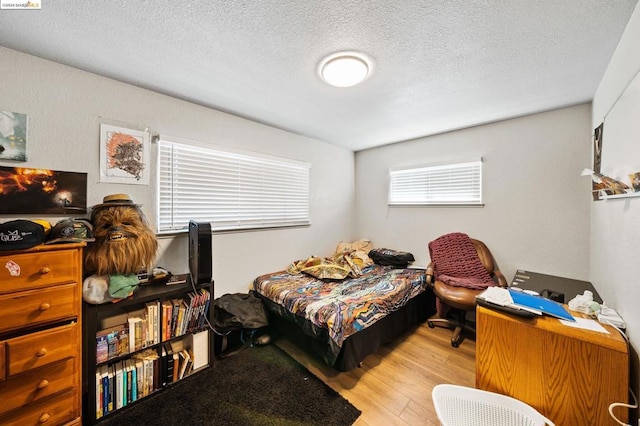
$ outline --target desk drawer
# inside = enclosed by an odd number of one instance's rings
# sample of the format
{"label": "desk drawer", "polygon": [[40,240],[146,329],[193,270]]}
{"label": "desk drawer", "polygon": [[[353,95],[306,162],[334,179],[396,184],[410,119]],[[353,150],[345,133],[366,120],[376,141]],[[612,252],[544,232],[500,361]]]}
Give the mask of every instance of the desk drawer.
{"label": "desk drawer", "polygon": [[77,256],[79,255],[79,251],[60,250],[62,251],[38,252],[26,254],[14,254],[0,255],[0,293],[4,293],[44,287],[55,284],[68,282],[77,280],[79,275]]}
{"label": "desk drawer", "polygon": [[7,426],[17,426],[60,425],[75,419],[80,415],[75,407],[77,407],[76,396],[70,391],[33,403],[22,409],[12,411],[7,414],[0,417],[0,425]]}
{"label": "desk drawer", "polygon": [[81,300],[77,288],[78,284],[72,283],[39,290],[27,291],[4,295],[0,295],[0,333],[26,326],[30,326],[53,321],[60,319],[78,317],[81,306]]}
{"label": "desk drawer", "polygon": [[11,410],[31,403],[65,390],[71,389],[77,381],[77,375],[79,373],[74,371],[75,359],[67,359],[67,360],[50,365],[19,376],[0,383],[0,415],[4,414]]}
{"label": "desk drawer", "polygon": [[56,362],[64,359],[77,357],[79,349],[77,345],[79,332],[77,323],[69,324],[6,340],[7,377],[9,378],[18,374]]}

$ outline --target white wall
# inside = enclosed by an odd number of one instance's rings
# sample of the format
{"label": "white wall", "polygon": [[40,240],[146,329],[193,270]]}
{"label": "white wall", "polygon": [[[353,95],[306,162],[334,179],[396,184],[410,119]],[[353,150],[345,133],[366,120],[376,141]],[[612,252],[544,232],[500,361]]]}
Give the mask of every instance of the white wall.
{"label": "white wall", "polygon": [[[587,279],[589,268],[589,226],[590,180],[579,175],[590,162],[590,104],[572,107],[358,152],[356,156],[356,235],[370,237],[374,245],[411,251],[416,258],[415,265],[426,265],[428,261],[428,242],[445,233],[460,231],[487,243],[506,279],[511,279],[517,268],[579,279]],[[388,168],[468,159],[483,157],[483,195],[485,206],[481,208],[463,207],[387,207]]]}
{"label": "white wall", "polygon": [[[238,233],[216,234],[213,238],[214,278],[216,282],[216,297],[228,292],[245,292],[254,278],[260,274],[283,269],[291,262],[313,254],[322,255],[331,253],[338,241],[352,239],[354,188],[354,156],[352,152],[326,143],[297,135],[65,66],[0,47],[0,109],[28,114],[28,162],[0,161],[0,166],[42,168],[64,171],[88,173],[88,206],[100,203],[105,195],[116,193],[129,193],[136,203],[141,203],[148,218],[153,222],[155,215],[155,169],[151,175],[151,185],[123,185],[99,183],[99,124],[103,122],[142,130],[149,127],[153,132],[311,162],[311,227]],[[185,235],[175,238],[161,238],[158,265],[166,267],[175,273],[187,272],[187,241]],[[155,164],[155,145],[153,145],[151,164]],[[53,223],[63,217],[46,217]],[[1,217],[2,222],[13,218]]]}
{"label": "white wall", "polygon": [[[640,198],[627,198],[614,200],[605,200],[591,203],[591,248],[592,258],[590,274],[591,281],[598,285],[607,304],[616,309],[628,324],[627,333],[636,352],[640,343],[640,310],[638,304],[640,297]],[[603,142],[603,162],[613,141],[607,141],[607,122],[605,117],[627,85],[640,70],[640,6],[637,6],[631,18],[594,97],[591,127],[593,129],[604,121]],[[638,162],[637,157],[631,161]],[[635,143],[640,144],[640,139]]]}

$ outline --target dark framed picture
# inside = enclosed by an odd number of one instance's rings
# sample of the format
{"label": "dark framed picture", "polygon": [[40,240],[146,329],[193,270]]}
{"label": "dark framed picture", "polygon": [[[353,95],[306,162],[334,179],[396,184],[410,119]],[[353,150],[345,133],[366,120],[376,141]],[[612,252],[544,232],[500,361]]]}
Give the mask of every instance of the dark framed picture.
{"label": "dark framed picture", "polygon": [[11,167],[0,167],[0,214],[12,215],[27,214],[55,215],[59,214],[68,215],[78,215],[87,213],[87,173],[67,172],[42,169]]}

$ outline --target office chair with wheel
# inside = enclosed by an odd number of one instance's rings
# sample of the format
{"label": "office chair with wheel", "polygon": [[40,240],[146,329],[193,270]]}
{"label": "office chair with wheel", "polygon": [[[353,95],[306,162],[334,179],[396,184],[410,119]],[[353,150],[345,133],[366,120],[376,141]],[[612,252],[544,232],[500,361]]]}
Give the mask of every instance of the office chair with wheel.
{"label": "office chair with wheel", "polygon": [[476,296],[484,291],[487,287],[496,285],[507,287],[506,279],[496,266],[492,254],[483,242],[470,238],[465,233],[451,233],[442,236],[429,243],[429,250],[431,261],[426,270],[426,278],[434,293],[437,298],[436,303],[439,318],[428,319],[428,327],[433,328],[436,324],[455,329],[450,344],[457,348],[463,339],[463,329],[475,333],[474,327],[466,320],[467,312],[475,312],[476,304]]}

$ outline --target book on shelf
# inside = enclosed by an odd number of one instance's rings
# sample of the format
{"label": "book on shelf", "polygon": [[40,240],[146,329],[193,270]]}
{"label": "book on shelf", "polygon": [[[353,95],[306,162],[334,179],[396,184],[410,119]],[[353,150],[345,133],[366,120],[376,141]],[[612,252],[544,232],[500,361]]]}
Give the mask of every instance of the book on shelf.
{"label": "book on shelf", "polygon": [[175,359],[174,354],[172,350],[170,345],[165,345],[166,353],[167,354],[165,360],[166,363],[165,378],[166,383],[168,384],[173,382],[174,366]]}
{"label": "book on shelf", "polygon": [[102,375],[99,369],[97,369],[95,374],[96,396],[95,394],[96,404],[96,419],[100,419],[103,415],[103,392]]}
{"label": "book on shelf", "polygon": [[137,367],[134,359],[131,359],[127,360],[129,364],[129,368],[131,372],[131,401],[133,402],[137,400],[138,399],[137,392],[138,383],[137,378]]}
{"label": "book on shelf", "polygon": [[183,379],[188,372],[188,369],[191,363],[190,358],[189,352],[185,349],[184,349],[179,353],[180,357],[180,372],[178,376],[179,380]]}
{"label": "book on shelf", "polygon": [[115,408],[114,382],[115,378],[113,368],[111,367],[107,367],[108,372],[107,375],[108,380],[107,383],[107,390],[108,394],[107,405],[107,412],[113,412]]}
{"label": "book on shelf", "polygon": [[98,335],[96,338],[97,341],[96,346],[96,363],[100,363],[104,362],[108,360],[108,346],[107,339],[108,339],[107,335]]}
{"label": "book on shelf", "polygon": [[132,353],[138,350],[142,349],[142,334],[141,325],[142,319],[138,317],[129,317],[128,320],[128,326],[130,335],[129,344],[129,352]]}
{"label": "book on shelf", "polygon": [[172,382],[176,382],[178,381],[179,369],[179,364],[180,358],[179,354],[174,352],[172,355],[173,361]]}
{"label": "book on shelf", "polygon": [[126,385],[124,390],[126,394],[125,405],[132,403],[134,401],[133,396],[133,391],[135,388],[131,359],[124,360],[125,366],[124,373],[125,375]]}
{"label": "book on shelf", "polygon": [[147,302],[145,305],[146,312],[146,316],[147,334],[145,342],[145,347],[154,345],[159,342],[158,337],[158,306],[159,302]]}
{"label": "book on shelf", "polygon": [[172,299],[171,301],[173,305],[172,313],[171,330],[171,338],[176,337],[177,333],[176,332],[176,328],[178,321],[178,315],[180,308],[181,300],[179,299]]}
{"label": "book on shelf", "polygon": [[191,292],[186,295],[185,300],[186,305],[187,303],[187,310],[183,334],[190,332],[194,313],[196,309],[197,301],[197,295],[193,292]]}
{"label": "book on shelf", "polygon": [[118,363],[114,365],[115,373],[115,386],[114,390],[115,394],[115,410],[122,408],[124,406],[123,401],[123,395],[122,391],[123,387],[123,377],[122,364]]}
{"label": "book on shelf", "polygon": [[165,342],[171,338],[171,327],[173,304],[171,300],[164,300],[161,305],[162,307],[162,341]]}
{"label": "book on shelf", "polygon": [[136,372],[136,393],[137,399],[141,398],[145,396],[144,391],[144,364],[142,359],[133,359],[134,361]]}

